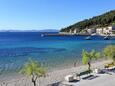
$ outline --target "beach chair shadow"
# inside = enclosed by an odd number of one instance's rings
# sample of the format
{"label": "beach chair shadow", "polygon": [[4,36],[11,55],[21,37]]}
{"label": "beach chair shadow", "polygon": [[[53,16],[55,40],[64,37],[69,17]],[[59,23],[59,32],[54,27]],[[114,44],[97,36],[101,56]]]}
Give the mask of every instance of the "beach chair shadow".
{"label": "beach chair shadow", "polygon": [[73,79],[75,80],[69,82],[72,83],[76,83],[80,81],[80,80]]}
{"label": "beach chair shadow", "polygon": [[115,73],[115,68],[108,71]]}
{"label": "beach chair shadow", "polygon": [[107,72],[103,70],[102,70],[97,74],[105,74]]}
{"label": "beach chair shadow", "polygon": [[87,79],[90,80],[91,80],[96,78],[100,76],[93,76]]}
{"label": "beach chair shadow", "polygon": [[60,86],[60,82],[55,82],[57,83],[53,83],[46,86]]}
{"label": "beach chair shadow", "polygon": [[89,76],[83,78],[81,79],[87,80],[91,80],[96,78],[100,76],[89,75]]}
{"label": "beach chair shadow", "polygon": [[112,71],[105,69],[104,68],[100,74],[107,74],[112,75],[110,72]]}

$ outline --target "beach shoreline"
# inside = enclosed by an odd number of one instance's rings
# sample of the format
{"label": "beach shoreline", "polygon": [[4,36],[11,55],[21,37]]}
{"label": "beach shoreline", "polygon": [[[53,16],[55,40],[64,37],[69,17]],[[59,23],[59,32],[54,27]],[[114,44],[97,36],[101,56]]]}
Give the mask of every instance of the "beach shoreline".
{"label": "beach shoreline", "polygon": [[[64,81],[64,78],[66,75],[79,73],[85,70],[87,70],[87,65],[80,65],[82,66],[73,67],[60,70],[57,70],[50,72],[47,73],[46,77],[39,78],[37,81],[37,83],[41,84],[39,85],[42,86],[46,86],[50,84],[59,82]],[[23,79],[23,83],[27,84],[27,86],[32,86],[31,80],[24,76],[19,74],[13,74],[15,75],[12,74],[8,74],[10,75],[6,75],[2,76],[1,74],[0,80],[0,84],[4,82],[7,82],[5,83],[10,82],[12,83],[12,80],[15,80],[20,81],[21,86],[23,86],[21,82]],[[97,63],[97,61],[92,63],[92,69],[97,68],[104,68],[104,64],[108,64],[107,63],[111,62],[111,60],[101,60],[103,61],[98,61]],[[8,86],[10,86],[9,84]],[[12,84],[11,86],[13,86]]]}
{"label": "beach shoreline", "polygon": [[[83,71],[87,70],[87,65],[80,65],[80,66],[68,68],[60,70],[53,71],[48,73],[48,76],[45,78],[44,78],[48,84],[59,82],[63,81],[65,76],[68,75],[73,74],[74,75]],[[91,68],[93,69],[98,68],[102,69],[100,68],[104,68],[104,65],[108,63],[112,62],[112,60],[100,60],[102,61],[97,61],[92,63],[91,65],[93,66]],[[42,82],[43,81],[45,81],[41,78],[40,82],[41,80],[41,84],[40,86],[46,86],[45,83]],[[43,83],[43,85],[42,84]]]}

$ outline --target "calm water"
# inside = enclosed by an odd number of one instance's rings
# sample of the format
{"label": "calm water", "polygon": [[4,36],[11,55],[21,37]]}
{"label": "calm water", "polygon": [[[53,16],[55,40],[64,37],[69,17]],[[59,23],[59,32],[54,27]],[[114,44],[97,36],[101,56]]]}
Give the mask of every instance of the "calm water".
{"label": "calm water", "polygon": [[61,37],[59,36],[41,37],[41,33],[35,32],[11,32],[13,33],[3,32],[5,33],[0,33],[0,70],[7,71],[14,71],[15,69],[19,69],[28,59],[29,58],[33,58],[39,60],[42,64],[46,66],[50,69],[61,68],[62,66],[67,67],[71,65],[72,66],[75,61],[80,61],[81,59],[81,53],[83,49],[88,50],[88,51],[92,49],[98,50],[101,51],[106,45],[115,44],[115,40],[114,38],[110,40],[103,40],[103,37],[97,36],[91,37],[94,39],[92,40],[85,40],[85,37],[87,36],[65,36]]}

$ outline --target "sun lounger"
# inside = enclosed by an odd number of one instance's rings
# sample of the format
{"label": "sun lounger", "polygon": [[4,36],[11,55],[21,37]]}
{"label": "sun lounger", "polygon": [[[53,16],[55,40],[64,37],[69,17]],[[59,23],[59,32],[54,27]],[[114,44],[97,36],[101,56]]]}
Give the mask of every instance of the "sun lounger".
{"label": "sun lounger", "polygon": [[93,70],[93,73],[97,74],[101,73],[101,70],[97,68]]}
{"label": "sun lounger", "polygon": [[86,79],[90,78],[91,74],[84,74],[86,75],[82,75],[81,78],[82,79]]}
{"label": "sun lounger", "polygon": [[115,66],[114,62],[110,62],[112,63],[106,64],[105,63],[104,67],[107,68]]}
{"label": "sun lounger", "polygon": [[115,66],[111,66],[113,67],[106,68],[109,70],[115,69]]}
{"label": "sun lounger", "polygon": [[91,73],[90,75],[90,71],[86,70],[88,71],[84,71],[79,74],[79,75],[81,79],[85,79],[89,77],[90,77]]}
{"label": "sun lounger", "polygon": [[68,75],[66,76],[65,77],[65,81],[70,82],[74,80],[74,76],[72,75]]}

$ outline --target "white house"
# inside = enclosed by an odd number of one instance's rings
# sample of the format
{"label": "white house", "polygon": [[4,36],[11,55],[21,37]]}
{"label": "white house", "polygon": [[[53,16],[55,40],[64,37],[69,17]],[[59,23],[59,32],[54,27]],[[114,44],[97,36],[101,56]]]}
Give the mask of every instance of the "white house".
{"label": "white house", "polygon": [[77,33],[77,29],[74,29],[73,33],[76,34]]}
{"label": "white house", "polygon": [[101,35],[102,33],[103,35],[103,28],[97,28],[96,31],[96,33]]}
{"label": "white house", "polygon": [[72,31],[71,28],[69,32],[71,35]]}
{"label": "white house", "polygon": [[106,35],[111,34],[115,34],[115,26],[109,26],[107,27],[101,28],[97,28],[96,31],[96,33],[102,35],[102,34]]}
{"label": "white house", "polygon": [[108,26],[110,27],[103,28],[103,34],[114,34],[115,30],[115,26]]}
{"label": "white house", "polygon": [[96,29],[94,28],[89,28],[91,29],[87,29],[87,32],[90,34],[96,33]]}
{"label": "white house", "polygon": [[71,30],[73,29],[70,29],[69,34],[76,34],[77,33],[77,29]]}

